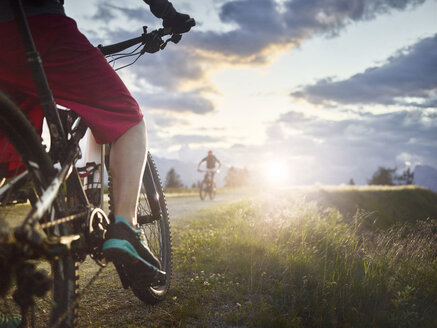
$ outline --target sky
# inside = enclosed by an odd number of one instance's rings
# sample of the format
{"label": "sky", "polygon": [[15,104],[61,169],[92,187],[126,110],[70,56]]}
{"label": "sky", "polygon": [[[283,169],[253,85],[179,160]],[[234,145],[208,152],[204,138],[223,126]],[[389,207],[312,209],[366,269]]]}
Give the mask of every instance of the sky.
{"label": "sky", "polygon": [[[378,167],[397,167],[400,172],[410,166],[422,165],[437,166],[437,0],[204,0],[200,1],[172,0],[175,9],[195,18],[197,25],[177,44],[169,44],[163,51],[143,56],[133,65],[118,72],[139,104],[146,118],[150,150],[155,156],[196,163],[211,149],[224,164],[248,168],[255,176],[278,162],[287,170],[286,182],[290,184],[345,184],[352,178],[358,184],[365,184]],[[66,13],[77,21],[80,30],[95,44],[108,44],[139,36],[145,24],[151,29],[160,27],[162,21],[153,16],[144,1],[77,0],[66,2]]]}

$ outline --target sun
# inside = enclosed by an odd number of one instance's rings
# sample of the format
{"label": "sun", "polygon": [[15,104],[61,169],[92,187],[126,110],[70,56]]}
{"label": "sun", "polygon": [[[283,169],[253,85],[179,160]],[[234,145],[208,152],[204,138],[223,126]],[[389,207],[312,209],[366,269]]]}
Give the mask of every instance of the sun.
{"label": "sun", "polygon": [[268,182],[278,184],[285,183],[287,180],[289,171],[287,166],[284,162],[280,161],[272,161],[266,165],[265,174],[268,181]]}

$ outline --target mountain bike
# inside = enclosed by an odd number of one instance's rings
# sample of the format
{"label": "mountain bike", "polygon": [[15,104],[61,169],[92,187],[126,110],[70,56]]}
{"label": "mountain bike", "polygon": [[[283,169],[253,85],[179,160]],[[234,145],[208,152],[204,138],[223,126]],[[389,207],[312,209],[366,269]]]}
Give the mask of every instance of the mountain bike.
{"label": "mountain bike", "polygon": [[199,189],[199,195],[201,200],[205,199],[208,194],[211,200],[215,199],[216,193],[216,185],[214,179],[214,174],[219,172],[218,170],[214,169],[207,169],[205,170],[199,170],[199,172],[203,172],[205,173],[204,178],[200,184]]}
{"label": "mountain bike", "polygon": [[[109,212],[105,208],[104,168],[108,163],[108,154],[102,145],[100,149],[100,163],[90,163],[81,169],[76,166],[81,154],[79,143],[86,133],[87,125],[72,111],[58,110],[53,98],[31,36],[25,15],[20,1],[11,1],[22,37],[43,110],[50,132],[50,150],[43,146],[41,139],[26,116],[6,94],[0,90],[0,132],[9,140],[0,151],[0,158],[5,158],[16,152],[21,159],[0,167],[0,277],[0,310],[10,312],[20,309],[23,319],[22,327],[73,327],[77,324],[79,303],[107,265],[102,249],[106,231],[112,220],[111,207],[112,184],[109,176]],[[140,300],[152,304],[164,299],[170,286],[172,270],[172,259],[170,226],[167,207],[158,172],[149,152],[142,183],[138,209],[138,228],[143,231],[150,249],[161,262],[166,279],[149,285],[140,284],[123,265],[115,266],[124,288],[130,288]],[[128,48],[138,44],[137,49],[127,54],[121,54],[115,59],[152,53],[164,49],[169,42],[178,43],[182,35],[174,33],[168,28],[162,28],[148,33],[145,26],[142,36],[106,47],[98,46],[104,55],[117,54]],[[100,267],[83,288],[79,290],[78,266],[89,257]],[[20,224],[13,228],[5,228],[3,223],[22,219]],[[185,23],[193,27],[196,23],[192,19]]]}

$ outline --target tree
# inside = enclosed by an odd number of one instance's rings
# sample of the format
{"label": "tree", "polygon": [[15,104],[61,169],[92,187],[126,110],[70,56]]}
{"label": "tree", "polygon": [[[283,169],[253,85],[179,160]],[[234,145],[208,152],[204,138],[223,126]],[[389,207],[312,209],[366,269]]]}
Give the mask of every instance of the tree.
{"label": "tree", "polygon": [[242,169],[236,168],[232,166],[229,169],[225,178],[225,186],[228,187],[238,187],[243,186],[248,184],[250,176],[249,172],[246,168]]}
{"label": "tree", "polygon": [[391,168],[379,167],[377,171],[375,172],[370,180],[368,180],[368,184],[371,185],[394,185],[394,180],[395,176],[394,175],[396,171],[396,168]]}
{"label": "tree", "polygon": [[414,178],[414,172],[411,171],[409,166],[406,171],[405,169],[402,174],[402,175],[396,177],[396,181],[397,180],[399,184],[403,184],[408,185],[413,184]]}
{"label": "tree", "polygon": [[167,174],[166,179],[165,188],[180,188],[184,186],[179,175],[180,174],[177,174],[174,168],[171,168]]}
{"label": "tree", "polygon": [[351,185],[355,185],[355,183],[353,178],[350,179],[348,184]]}

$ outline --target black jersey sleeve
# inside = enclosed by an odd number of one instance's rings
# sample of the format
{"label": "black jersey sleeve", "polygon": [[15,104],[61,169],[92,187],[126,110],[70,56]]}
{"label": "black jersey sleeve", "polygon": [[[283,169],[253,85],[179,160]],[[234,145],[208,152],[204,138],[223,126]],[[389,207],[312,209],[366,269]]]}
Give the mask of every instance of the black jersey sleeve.
{"label": "black jersey sleeve", "polygon": [[167,0],[142,0],[150,6],[150,9],[153,14],[154,15],[158,18],[167,19],[171,19],[176,13],[176,11],[173,6],[172,3]]}

